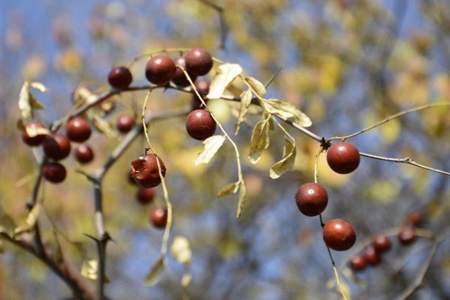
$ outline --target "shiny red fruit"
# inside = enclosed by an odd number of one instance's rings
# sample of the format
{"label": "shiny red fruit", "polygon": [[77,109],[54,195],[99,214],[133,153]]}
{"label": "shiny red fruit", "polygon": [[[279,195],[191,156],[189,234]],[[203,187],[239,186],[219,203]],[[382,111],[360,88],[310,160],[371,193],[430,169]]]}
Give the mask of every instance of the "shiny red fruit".
{"label": "shiny red fruit", "polygon": [[69,140],[66,136],[56,133],[51,135],[47,135],[43,143],[43,149],[46,156],[54,160],[60,160],[66,158],[69,154],[71,149],[71,145]]}
{"label": "shiny red fruit", "polygon": [[[175,85],[183,87],[186,87],[190,85],[190,83],[189,81],[182,70],[182,69],[177,66],[176,69],[176,70],[172,78],[172,81]],[[183,57],[179,57],[176,61],[176,65],[180,65],[181,67],[185,68],[185,60]],[[193,81],[195,80],[195,76],[194,75],[193,79],[191,75],[191,80]]]}
{"label": "shiny red fruit", "polygon": [[[202,97],[203,101],[207,104],[208,100],[205,96],[209,93],[210,82],[208,80],[202,79],[197,79],[195,82],[195,86],[197,90]],[[202,102],[198,97],[195,92],[193,92],[191,105],[193,110],[196,109],[200,108],[204,106]]]}
{"label": "shiny red fruit", "polygon": [[195,76],[199,76],[207,74],[211,69],[213,65],[213,61],[211,55],[205,49],[201,48],[194,48],[186,52],[184,56],[186,67],[187,72]]}
{"label": "shiny red fruit", "polygon": [[378,235],[373,238],[372,245],[376,251],[376,252],[381,254],[382,253],[386,252],[391,249],[392,244],[388,237],[384,235]]}
{"label": "shiny red fruit", "polygon": [[119,89],[124,89],[128,88],[131,83],[133,79],[132,75],[130,71],[127,67],[121,66],[117,67],[114,67],[110,72],[108,76],[108,81],[110,85],[114,88]]}
{"label": "shiny red fruit", "polygon": [[45,179],[50,182],[55,183],[61,183],[66,177],[67,173],[65,167],[61,164],[57,162],[46,162],[42,167],[42,174]]}
{"label": "shiny red fruit", "polygon": [[135,160],[131,162],[131,175],[135,182],[144,187],[155,187],[161,183],[161,179],[159,173],[157,159],[158,159],[161,168],[161,172],[164,177],[167,169],[161,159],[154,154],[148,154]]}
{"label": "shiny red fruit", "polygon": [[209,112],[203,109],[198,109],[193,111],[188,115],[186,123],[186,129],[189,135],[193,138],[199,140],[204,140],[209,137],[213,135],[216,129],[216,123]]}
{"label": "shiny red fruit", "polygon": [[136,197],[139,203],[143,205],[146,205],[152,202],[153,201],[156,194],[156,190],[153,188],[151,188],[139,187]]}
{"label": "shiny red fruit", "polygon": [[123,114],[125,115],[120,115],[117,120],[116,127],[118,130],[120,132],[124,134],[125,134],[132,130],[136,123],[136,121],[134,117],[129,115],[127,115]]}
{"label": "shiny red fruit", "polygon": [[[46,134],[38,134],[34,136],[30,136],[26,130],[24,129],[22,132],[21,137],[24,143],[30,146],[37,146],[41,144],[44,140],[46,136]],[[41,123],[39,122],[35,122],[27,125],[26,127],[30,129],[31,131],[35,131],[39,129],[43,129],[47,128]]]}
{"label": "shiny red fruit", "polygon": [[327,192],[324,187],[317,183],[307,183],[299,187],[295,196],[296,203],[298,208],[300,212],[307,216],[316,216],[322,213],[326,207],[328,202],[328,197]]}
{"label": "shiny red fruit", "polygon": [[338,251],[344,251],[350,249],[354,244],[356,240],[356,235],[353,226],[349,223],[344,220],[340,219],[332,219],[325,223],[323,230],[323,238],[327,246],[332,249]]}
{"label": "shiny red fruit", "polygon": [[153,210],[152,210],[150,214],[150,221],[156,229],[157,228],[162,229],[166,227],[167,221],[168,213],[167,209],[163,208],[157,208]]}
{"label": "shiny red fruit", "polygon": [[327,151],[327,162],[331,169],[340,174],[347,174],[353,172],[358,166],[360,162],[360,155],[358,150],[353,144],[347,143],[339,143],[335,144],[332,144]]}
{"label": "shiny red fruit", "polygon": [[409,245],[413,243],[416,239],[416,232],[414,227],[410,226],[406,226],[402,228],[401,229],[398,234],[398,238],[399,242],[403,245]]}
{"label": "shiny red fruit", "polygon": [[154,84],[159,85],[166,85],[173,77],[176,71],[176,66],[172,58],[165,54],[161,54],[153,57],[149,60],[146,66],[145,74],[148,81]]}
{"label": "shiny red fruit", "polygon": [[77,142],[81,143],[89,139],[89,138],[91,134],[91,129],[90,125],[87,120],[81,117],[76,117],[69,120],[66,125],[66,134],[70,141]]}
{"label": "shiny red fruit", "polygon": [[367,262],[364,257],[365,256],[359,255],[354,255],[350,260],[350,264],[349,262],[350,267],[353,271],[358,272],[364,270],[367,266]]}
{"label": "shiny red fruit", "polygon": [[85,144],[80,144],[75,148],[74,153],[76,160],[81,163],[84,164],[91,162],[94,158],[94,153],[90,146]]}
{"label": "shiny red fruit", "polygon": [[364,258],[367,262],[369,264],[372,266],[375,266],[381,263],[381,257],[378,252],[377,252],[373,246],[369,246],[364,252]]}
{"label": "shiny red fruit", "polygon": [[422,224],[423,226],[423,217],[422,213],[415,211],[409,213],[406,218],[406,223],[410,225],[416,227],[420,227]]}

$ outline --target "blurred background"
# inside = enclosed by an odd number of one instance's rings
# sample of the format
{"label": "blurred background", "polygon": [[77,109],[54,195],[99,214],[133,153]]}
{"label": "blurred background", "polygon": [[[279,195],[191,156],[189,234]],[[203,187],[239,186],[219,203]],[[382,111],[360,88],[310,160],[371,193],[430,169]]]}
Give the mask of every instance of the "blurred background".
{"label": "blurred background", "polygon": [[[202,46],[222,60],[241,64],[246,71],[264,82],[281,69],[269,89],[269,95],[290,101],[312,118],[314,132],[327,137],[352,132],[398,111],[436,101],[448,101],[450,94],[450,0],[406,1],[335,0],[331,1],[245,0],[210,1],[224,8],[222,16],[203,0],[131,0],[103,1],[1,0],[0,5],[0,172],[0,200],[4,210],[18,220],[26,215],[25,204],[30,195],[37,168],[33,153],[22,142],[15,123],[19,117],[17,102],[21,85],[25,80],[42,82],[49,88],[47,93],[35,93],[46,107],[37,117],[47,123],[62,117],[71,107],[71,92],[81,84],[96,93],[108,90],[106,78],[111,67],[131,63],[136,56],[164,48]],[[318,149],[317,143],[293,131],[297,141],[298,153],[294,170],[275,181],[268,177],[269,167],[281,156],[283,140],[273,137],[271,146],[257,165],[251,165],[246,157],[253,123],[244,124],[236,140],[242,152],[249,199],[241,220],[235,220],[236,197],[216,198],[216,192],[236,175],[232,148],[226,145],[208,167],[196,167],[193,162],[203,146],[187,137],[182,119],[170,119],[151,126],[152,142],[167,164],[169,190],[174,206],[174,235],[182,235],[188,239],[192,248],[191,283],[186,289],[179,284],[184,268],[171,257],[158,285],[146,288],[143,278],[159,255],[162,232],[151,227],[148,220],[149,208],[142,208],[135,199],[136,187],[128,183],[127,176],[130,161],[142,153],[144,139],[137,140],[109,173],[104,184],[106,226],[114,240],[108,247],[107,294],[113,299],[280,299],[339,299],[332,285],[333,274],[318,220],[301,215],[296,208],[294,195],[299,184],[312,180],[314,157]],[[450,192],[448,177],[409,166],[363,159],[358,170],[349,176],[333,173],[321,158],[319,165],[320,182],[328,188],[330,200],[324,219],[340,217],[354,223],[360,243],[374,234],[400,226],[408,212],[419,211],[424,215],[426,228],[445,239],[449,229]],[[75,169],[95,170],[121,138],[96,133],[90,142],[96,153],[95,162],[85,168],[70,158],[63,163],[68,167],[68,179],[61,185],[44,184],[45,214],[41,214],[45,240],[51,247],[56,235],[75,268],[80,269],[83,261],[96,258],[95,245],[84,234],[94,234],[91,184]],[[409,156],[421,163],[445,170],[450,170],[450,112],[447,106],[405,116],[353,140],[361,151],[395,157]],[[416,279],[417,273],[430,251],[430,242],[421,238],[411,247],[401,247],[393,238],[394,250],[384,256],[381,265],[353,276],[344,265],[353,251],[334,254],[355,299],[392,299]],[[3,242],[0,260],[0,299],[61,299],[70,295],[63,283],[32,257]],[[444,239],[434,256],[422,287],[411,299],[450,299],[450,242]],[[112,125],[120,112],[139,113],[145,92],[121,94],[113,99],[115,110],[107,119]],[[190,95],[167,91],[152,94],[151,109],[162,110],[190,105]],[[232,133],[235,118],[228,103],[213,102],[213,109]],[[136,85],[145,83],[143,59],[131,67]],[[159,186],[155,206],[164,204]]]}

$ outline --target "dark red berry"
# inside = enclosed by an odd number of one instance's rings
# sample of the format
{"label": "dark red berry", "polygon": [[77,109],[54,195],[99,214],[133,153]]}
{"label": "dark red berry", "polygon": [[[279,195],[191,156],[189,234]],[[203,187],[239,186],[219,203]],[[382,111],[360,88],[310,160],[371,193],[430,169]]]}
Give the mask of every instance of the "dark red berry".
{"label": "dark red berry", "polygon": [[328,198],[327,192],[324,187],[319,184],[315,183],[306,183],[298,188],[295,198],[298,208],[300,212],[307,216],[316,216],[322,213],[327,206]]}
{"label": "dark red berry", "polygon": [[152,202],[156,194],[156,192],[154,188],[151,188],[139,187],[136,197],[139,203],[143,205],[144,205],[148,204]]}
{"label": "dark red berry", "polygon": [[[202,97],[203,100],[206,104],[209,100],[205,97],[209,92],[210,81],[203,79],[197,79],[195,82],[195,86],[197,90]],[[193,92],[192,99],[192,110],[197,109],[203,107],[203,103],[202,102],[198,97],[195,92]]]}
{"label": "dark red berry", "polygon": [[186,128],[189,135],[193,138],[199,140],[204,140],[209,137],[213,135],[216,129],[216,123],[209,112],[203,109],[197,109],[191,112],[190,112],[187,118],[186,124]]}
{"label": "dark red berry", "polygon": [[66,136],[56,133],[51,135],[47,135],[43,143],[43,149],[46,156],[54,160],[60,160],[66,158],[69,154],[71,149],[71,145],[69,140]]}
{"label": "dark red berry", "polygon": [[[190,83],[186,76],[185,75],[182,69],[177,66],[176,70],[172,78],[172,82],[176,85],[183,87],[186,87],[190,85]],[[181,67],[185,68],[185,60],[183,57],[179,57],[176,61],[176,65],[180,65]],[[191,80],[194,81],[195,77],[193,79],[191,76]]]}
{"label": "dark red berry", "polygon": [[123,133],[123,134],[127,133],[135,126],[136,122],[135,118],[133,116],[127,115],[123,114],[125,115],[120,115],[117,120],[116,126],[119,132]]}
{"label": "dark red berry", "polygon": [[387,251],[391,249],[391,242],[387,236],[383,235],[379,235],[375,236],[372,242],[372,246],[373,246],[377,253],[382,253]]}
{"label": "dark red berry", "polygon": [[208,73],[211,69],[213,65],[213,61],[211,56],[205,49],[201,48],[194,48],[186,52],[184,56],[186,67],[187,72],[191,75],[198,76],[204,75]]}
{"label": "dark red berry", "polygon": [[153,57],[147,62],[145,74],[147,79],[152,83],[158,85],[164,85],[168,83],[173,77],[176,71],[176,66],[173,60],[168,55],[164,54],[160,54]]}
{"label": "dark red berry", "polygon": [[55,183],[59,183],[63,181],[66,177],[67,173],[65,167],[61,164],[57,162],[47,162],[43,165],[42,170],[42,174],[44,178],[50,182]]}
{"label": "dark red berry", "polygon": [[332,249],[339,251],[343,251],[347,250],[353,246],[356,240],[356,235],[353,226],[349,223],[344,220],[340,219],[332,219],[325,223],[323,230],[323,238],[327,246]]}
{"label": "dark red berry", "polygon": [[157,159],[158,159],[161,168],[161,172],[163,176],[165,176],[166,170],[165,166],[161,159],[154,154],[148,154],[135,160],[131,162],[131,175],[135,182],[144,187],[155,187],[161,183],[161,179],[159,173]]}
{"label": "dark red berry", "polygon": [[414,227],[410,226],[406,226],[402,228],[401,229],[398,234],[398,238],[399,242],[403,245],[409,245],[413,243],[416,239],[416,232]]}
{"label": "dark red berry", "polygon": [[83,164],[88,163],[92,161],[94,157],[94,153],[90,146],[85,144],[79,144],[75,149],[74,154],[77,161]]}
{"label": "dark red berry", "polygon": [[423,223],[423,215],[419,212],[415,211],[409,213],[406,218],[406,223],[409,225],[416,227],[420,227]]}
{"label": "dark red berry", "polygon": [[133,185],[136,185],[137,183],[134,179],[132,174],[132,170],[131,169],[128,171],[128,175],[127,178],[129,183]]}
{"label": "dark red berry", "polygon": [[368,264],[372,265],[370,266],[375,266],[379,264],[381,261],[381,257],[378,252],[377,252],[373,246],[369,246],[364,252],[364,258]]}
{"label": "dark red berry", "polygon": [[69,120],[66,125],[66,133],[68,138],[72,141],[81,143],[82,142],[86,141],[90,137],[91,133],[91,129],[90,125],[87,120],[81,117],[76,117]]}
{"label": "dark red berry", "polygon": [[154,227],[161,229],[165,228],[165,227],[167,223],[168,212],[167,209],[163,208],[157,208],[153,210],[152,210],[150,214],[150,220]]}
{"label": "dark red berry", "polygon": [[330,148],[327,151],[327,162],[331,169],[340,174],[347,174],[352,172],[358,167],[360,160],[360,155],[358,149],[353,145],[349,143],[338,143],[336,144],[332,144]]}
{"label": "dark red berry", "polygon": [[[43,133],[39,132],[42,131],[46,129],[46,128],[43,124],[38,122],[27,124],[26,129],[25,128],[22,132],[21,136],[24,143],[30,146],[37,146],[41,144],[44,140],[46,136],[46,134],[42,132]],[[29,132],[33,132],[33,136],[30,136]]]}
{"label": "dark red berry", "polygon": [[117,67],[114,67],[110,72],[108,76],[108,81],[110,85],[114,88],[119,89],[124,89],[128,88],[131,83],[133,79],[132,75],[130,71],[127,67],[121,66]]}
{"label": "dark red berry", "polygon": [[365,269],[367,265],[367,261],[365,260],[364,256],[358,255],[356,255],[352,257],[350,261],[350,268],[354,271],[356,272],[361,271]]}

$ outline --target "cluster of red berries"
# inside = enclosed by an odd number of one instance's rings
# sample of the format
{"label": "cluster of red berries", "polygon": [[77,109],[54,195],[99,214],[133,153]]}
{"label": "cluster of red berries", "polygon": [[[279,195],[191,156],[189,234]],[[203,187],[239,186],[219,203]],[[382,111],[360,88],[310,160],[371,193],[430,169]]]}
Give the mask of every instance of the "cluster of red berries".
{"label": "cluster of red berries", "polygon": [[[317,183],[306,183],[299,187],[295,196],[297,206],[301,213],[307,216],[319,216],[325,209],[328,202],[328,195],[326,189],[321,185]],[[356,240],[356,233],[351,223],[341,219],[333,219],[326,222],[323,226],[323,238],[327,246],[333,250],[342,251],[347,250],[353,246]],[[354,145],[347,143],[337,143],[331,145],[327,151],[327,162],[331,169],[340,174],[347,174],[352,172],[358,167],[360,160],[360,155],[358,150]]]}
{"label": "cluster of red berries", "polygon": [[[182,56],[174,60],[168,54],[162,54],[156,55],[150,58],[146,65],[145,71],[145,75],[149,82],[161,86],[167,85],[171,82],[177,86],[186,87],[191,85],[181,67],[188,73],[190,78],[195,82],[195,87],[205,103],[207,100],[204,96],[208,94],[209,90],[209,81],[199,77],[207,74],[211,69],[213,65],[213,61],[211,56],[205,49],[199,48],[195,48],[188,51]],[[206,110],[202,109],[203,103],[194,92],[192,102],[192,107],[193,111],[188,115],[186,123],[186,128],[189,135],[193,138],[199,140],[204,140],[213,135],[216,129],[216,124],[210,113]],[[109,74],[108,79],[109,84],[114,88],[119,89],[124,89],[128,88],[133,79],[131,72],[127,67],[121,66],[112,69]],[[123,131],[118,127],[121,132]]]}
{"label": "cluster of red berries", "polygon": [[[137,201],[142,205],[148,205],[152,203],[155,197],[156,193],[155,187],[159,185],[161,181],[158,168],[158,159],[161,169],[161,173],[164,177],[167,169],[161,159],[154,154],[148,154],[135,160],[131,164],[131,169],[129,173],[129,179],[130,183],[137,184],[138,188],[136,195]],[[150,221],[156,229],[157,228],[161,229],[166,227],[168,213],[166,208],[159,207],[150,211]]]}
{"label": "cluster of red berries", "polygon": [[[382,254],[389,251],[392,247],[392,244],[388,236],[380,234],[373,237],[371,244],[367,247],[359,254],[351,257],[349,263],[350,268],[355,272],[359,272],[365,270],[369,266],[376,266],[380,264],[382,260]],[[407,217],[397,236],[399,243],[404,246],[410,245],[417,239],[415,227],[422,225],[422,215],[417,212],[411,212]]]}

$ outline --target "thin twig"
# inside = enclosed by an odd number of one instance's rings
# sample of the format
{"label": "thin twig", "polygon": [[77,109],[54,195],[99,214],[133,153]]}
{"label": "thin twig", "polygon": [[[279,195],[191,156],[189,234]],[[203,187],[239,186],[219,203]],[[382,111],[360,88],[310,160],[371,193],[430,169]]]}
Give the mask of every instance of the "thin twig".
{"label": "thin twig", "polygon": [[219,18],[220,32],[220,41],[219,48],[224,50],[226,47],[226,39],[228,35],[229,31],[228,26],[225,19],[224,12],[224,8],[221,6],[208,0],[197,0],[200,2],[209,7],[213,9],[217,12]]}
{"label": "thin twig", "polygon": [[399,158],[395,158],[376,155],[363,152],[360,152],[360,155],[366,157],[379,160],[391,162],[398,163],[408,164],[414,166],[427,170],[442,174],[449,176],[450,176],[450,172],[449,172],[431,167],[418,163],[409,157]]}

